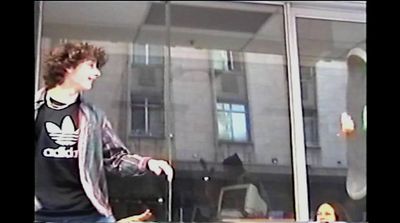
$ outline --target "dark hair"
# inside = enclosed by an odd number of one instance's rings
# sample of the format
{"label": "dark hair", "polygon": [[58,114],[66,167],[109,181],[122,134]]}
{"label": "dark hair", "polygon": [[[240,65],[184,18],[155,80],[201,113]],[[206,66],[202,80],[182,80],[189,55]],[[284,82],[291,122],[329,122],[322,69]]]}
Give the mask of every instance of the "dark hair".
{"label": "dark hair", "polygon": [[68,42],[58,46],[54,48],[50,52],[45,62],[45,68],[46,70],[43,76],[45,83],[47,89],[52,88],[59,84],[62,84],[64,81],[66,69],[71,68],[75,68],[82,62],[87,60],[91,60],[96,61],[98,68],[101,68],[106,63],[107,59],[105,51],[103,48],[95,46],[85,42],[81,42],[77,43]]}
{"label": "dark hair", "polygon": [[243,164],[240,158],[237,153],[234,154],[228,157],[223,160],[223,166],[228,168],[233,169],[240,172],[241,173],[243,173],[245,170],[243,166]]}
{"label": "dark hair", "polygon": [[237,153],[234,154],[228,157],[223,160],[223,165],[228,166],[243,166],[243,164],[240,158]]}

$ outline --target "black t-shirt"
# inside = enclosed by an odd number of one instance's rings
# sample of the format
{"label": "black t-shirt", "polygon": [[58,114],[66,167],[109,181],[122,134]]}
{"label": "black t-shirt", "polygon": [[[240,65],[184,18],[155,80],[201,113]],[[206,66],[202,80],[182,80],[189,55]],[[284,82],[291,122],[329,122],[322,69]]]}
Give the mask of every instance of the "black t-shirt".
{"label": "black t-shirt", "polygon": [[78,118],[79,100],[65,108],[58,110],[53,109],[45,104],[39,110],[35,125],[36,146],[35,149],[35,194],[44,207],[35,214],[46,216],[76,216],[96,213],[96,210],[87,197],[82,186],[79,175],[77,146],[79,131]]}

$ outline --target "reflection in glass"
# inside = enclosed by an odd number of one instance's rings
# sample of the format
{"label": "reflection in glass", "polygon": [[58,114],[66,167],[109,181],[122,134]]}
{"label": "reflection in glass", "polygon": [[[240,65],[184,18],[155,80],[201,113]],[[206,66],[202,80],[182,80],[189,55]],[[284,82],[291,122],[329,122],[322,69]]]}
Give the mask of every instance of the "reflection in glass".
{"label": "reflection in glass", "polygon": [[[267,211],[256,216],[261,219],[279,218],[294,219],[292,177],[290,126],[288,99],[288,90],[283,15],[282,6],[256,5],[234,2],[171,2],[171,54],[172,90],[174,121],[174,154],[173,161],[176,165],[177,176],[174,191],[174,219],[186,221],[207,222],[221,221],[228,216],[220,214],[236,207],[224,204],[222,209],[218,210],[222,188],[235,185],[253,185],[257,195],[268,207]],[[239,205],[240,218],[253,218],[251,211],[243,209],[245,205]],[[156,4],[149,14],[158,12]],[[238,197],[237,204],[247,203]],[[159,23],[155,20],[151,20],[154,27]],[[230,210],[234,213],[239,210]]]}
{"label": "reflection in glass", "polygon": [[[87,100],[104,110],[121,139],[131,151],[147,156],[168,159],[168,155],[164,148],[164,112],[163,91],[165,32],[165,14],[156,14],[154,18],[158,19],[163,30],[160,34],[148,33],[145,28],[152,2],[69,2],[54,1],[56,2],[43,2],[43,32],[41,48],[42,58],[47,54],[49,49],[61,42],[68,41],[86,41],[105,48],[109,58],[107,63],[102,70],[102,76],[95,82],[93,90],[83,95]],[[115,218],[119,219],[138,214],[149,208],[154,216],[154,221],[167,221],[168,217],[167,192],[167,184],[165,179],[149,174],[145,176],[133,178],[122,178],[109,174],[108,178],[110,194],[110,199]],[[159,8],[165,12],[165,5],[160,3]],[[43,86],[43,80],[39,83]]]}
{"label": "reflection in glass", "polygon": [[366,74],[358,76],[350,73],[348,65],[348,53],[355,48],[366,49],[366,24],[324,20],[297,18],[297,24],[301,82],[302,88],[302,96],[303,114],[308,173],[310,205],[310,217],[315,217],[317,209],[322,203],[328,203],[334,207],[336,213],[340,213],[338,221],[346,221],[350,222],[365,221],[366,203],[366,198],[361,196],[354,198],[352,189],[361,191],[365,183],[366,172],[364,167],[366,163],[365,154],[365,133],[362,128],[356,129],[356,134],[352,136],[341,133],[341,118],[343,113],[350,113],[351,119],[356,120],[355,126],[361,127],[362,120],[361,116],[365,103],[365,87]]}
{"label": "reflection in glass", "polygon": [[161,104],[157,104],[153,102],[149,102],[149,98],[142,98],[142,101],[133,101],[132,110],[132,122],[131,124],[134,137],[135,136],[142,136],[159,137],[163,137],[163,116],[161,108]]}
{"label": "reflection in glass", "polygon": [[219,138],[222,139],[227,140],[231,140],[232,138],[232,121],[230,113],[226,112],[218,112],[218,122]]}
{"label": "reflection in glass", "polygon": [[[289,106],[283,14],[282,6],[257,5],[236,2],[167,2],[171,5],[170,59],[166,50],[165,2],[44,2],[44,19],[41,57],[52,47],[61,41],[84,40],[104,47],[110,57],[102,72],[102,77],[96,82],[92,91],[83,96],[105,111],[118,134],[130,150],[148,156],[166,159],[171,155],[176,173],[173,185],[173,221],[201,221],[210,222],[222,220],[218,212],[219,195],[224,186],[250,184],[269,209],[258,218],[264,219],[276,218],[294,220],[294,213]],[[168,221],[168,184],[157,176],[147,175],[137,178],[118,178],[109,174],[110,199],[117,219],[140,213],[147,208],[151,209],[156,221]],[[172,155],[165,146],[165,123],[174,123]],[[165,120],[165,108],[171,108],[171,120]],[[171,81],[167,78],[166,65],[171,69]],[[165,101],[165,91],[171,96],[171,101]],[[243,218],[251,218],[250,212],[245,212]],[[165,82],[171,85],[170,89],[164,89]]]}
{"label": "reflection in glass", "polygon": [[224,140],[237,141],[246,141],[248,140],[246,111],[244,105],[238,105],[223,103],[218,103],[217,107],[221,107],[221,104],[225,109],[218,109],[218,122],[219,138]]}

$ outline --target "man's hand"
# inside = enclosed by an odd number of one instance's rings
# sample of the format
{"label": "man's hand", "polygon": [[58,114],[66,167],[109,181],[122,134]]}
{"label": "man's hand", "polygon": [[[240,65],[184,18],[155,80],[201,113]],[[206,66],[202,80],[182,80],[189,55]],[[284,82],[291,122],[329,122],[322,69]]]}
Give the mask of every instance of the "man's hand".
{"label": "man's hand", "polygon": [[351,116],[345,112],[344,111],[341,115],[340,122],[341,127],[341,131],[342,135],[347,136],[353,133],[354,133],[355,129],[355,124]]}
{"label": "man's hand", "polygon": [[142,222],[148,220],[152,217],[152,214],[148,208],[146,211],[139,215],[136,215],[122,219],[116,222],[119,223],[125,223],[138,222]]}
{"label": "man's hand", "polygon": [[165,161],[164,160],[160,160],[150,159],[147,164],[148,165],[148,169],[157,175],[160,175],[163,171],[166,176],[167,174],[167,179],[170,183],[172,181],[173,177],[173,170],[171,166]]}

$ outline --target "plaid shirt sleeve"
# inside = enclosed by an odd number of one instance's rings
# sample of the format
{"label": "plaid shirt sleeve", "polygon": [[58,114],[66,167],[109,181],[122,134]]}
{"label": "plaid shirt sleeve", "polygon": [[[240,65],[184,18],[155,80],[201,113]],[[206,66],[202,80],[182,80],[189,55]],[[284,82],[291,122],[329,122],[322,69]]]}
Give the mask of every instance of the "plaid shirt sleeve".
{"label": "plaid shirt sleeve", "polygon": [[119,174],[123,176],[136,175],[140,175],[146,172],[147,168],[147,164],[151,157],[145,157],[135,154],[130,154],[129,150],[125,146],[116,134],[112,128],[111,124],[107,118],[105,118],[102,128],[102,134],[104,161],[106,170],[115,173]]}

